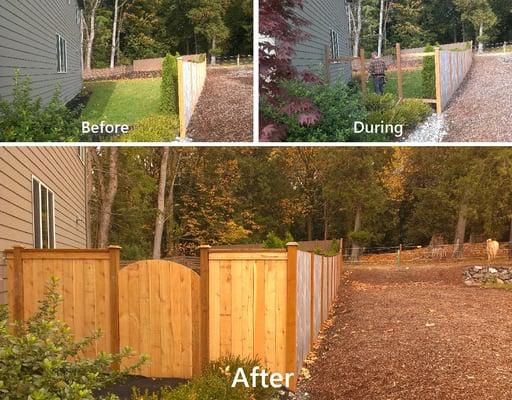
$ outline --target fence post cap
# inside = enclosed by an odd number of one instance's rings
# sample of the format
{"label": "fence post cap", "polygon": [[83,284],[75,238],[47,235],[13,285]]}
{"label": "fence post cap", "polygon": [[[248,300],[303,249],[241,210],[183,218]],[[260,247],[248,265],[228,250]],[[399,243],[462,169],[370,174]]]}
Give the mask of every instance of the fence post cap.
{"label": "fence post cap", "polygon": [[286,244],[287,247],[294,246],[298,246],[298,243],[296,242],[290,242]]}
{"label": "fence post cap", "polygon": [[197,248],[202,249],[209,249],[212,247],[209,245],[201,245]]}
{"label": "fence post cap", "polygon": [[108,249],[121,249],[121,246],[117,245],[110,245],[109,244]]}
{"label": "fence post cap", "polygon": [[13,249],[25,249],[25,247],[21,245],[17,245],[13,246]]}

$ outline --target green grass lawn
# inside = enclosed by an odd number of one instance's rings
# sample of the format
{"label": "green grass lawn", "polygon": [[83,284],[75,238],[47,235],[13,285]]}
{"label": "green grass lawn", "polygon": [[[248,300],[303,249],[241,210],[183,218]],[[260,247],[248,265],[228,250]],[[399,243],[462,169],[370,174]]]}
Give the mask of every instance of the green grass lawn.
{"label": "green grass lawn", "polygon": [[125,124],[131,126],[142,119],[152,114],[159,113],[160,101],[160,90],[161,78],[154,78],[150,79],[143,79],[112,81],[92,82],[87,84],[87,88],[92,91],[91,97],[82,115],[82,120],[97,124],[103,121],[112,124]]}
{"label": "green grass lawn", "polygon": [[[405,71],[403,73],[403,82],[404,98],[423,98],[422,89],[422,69],[417,69],[419,70]],[[385,87],[385,93],[392,93],[398,99],[398,94],[397,73],[393,71],[394,72],[388,72],[387,75],[388,81]],[[368,87],[368,91],[374,92],[374,86],[371,78]]]}

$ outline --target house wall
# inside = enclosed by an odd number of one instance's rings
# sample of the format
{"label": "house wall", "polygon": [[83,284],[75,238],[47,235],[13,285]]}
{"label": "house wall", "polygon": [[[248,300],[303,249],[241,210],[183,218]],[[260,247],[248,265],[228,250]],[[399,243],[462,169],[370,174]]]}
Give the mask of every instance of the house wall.
{"label": "house wall", "polygon": [[86,215],[86,196],[85,167],[78,155],[78,147],[0,147],[0,304],[6,302],[6,271],[3,251],[17,245],[29,248],[34,247],[33,228],[32,189],[32,175],[37,178],[54,192],[56,248],[87,248]]}
{"label": "house wall", "polygon": [[[350,40],[347,14],[345,0],[304,0],[304,8],[297,10],[298,16],[309,22],[308,25],[301,29],[310,37],[297,44],[295,48],[296,54],[293,60],[293,64],[300,70],[309,69],[315,72],[323,72],[323,66],[325,54],[325,46],[330,46],[330,30],[338,31],[339,37],[340,55],[350,55]],[[347,81],[351,78],[351,68],[350,63],[337,63],[331,65],[330,75],[331,77],[331,82],[335,83],[339,77]]]}
{"label": "house wall", "polygon": [[[77,11],[79,7],[77,0],[26,0],[22,1],[12,0],[1,0],[0,5],[0,97],[12,99],[13,78],[17,68],[20,72],[20,76],[32,76],[32,97],[40,97],[45,104],[51,99],[58,85],[60,85],[62,98],[66,103],[80,92],[82,86],[81,63],[81,36],[80,25],[77,19]],[[57,73],[57,33],[67,41],[67,54],[68,64],[67,73]]]}

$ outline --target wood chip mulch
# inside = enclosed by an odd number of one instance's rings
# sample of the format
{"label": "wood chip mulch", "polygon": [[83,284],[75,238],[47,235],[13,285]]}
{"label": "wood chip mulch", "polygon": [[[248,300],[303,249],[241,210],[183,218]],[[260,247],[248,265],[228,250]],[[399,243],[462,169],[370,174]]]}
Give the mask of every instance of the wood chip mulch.
{"label": "wood chip mulch", "polygon": [[335,310],[319,347],[309,358],[313,360],[307,367],[307,372],[299,383],[299,391],[312,400],[378,400],[476,399],[503,400],[512,398],[512,293],[504,290],[465,287],[462,283],[463,265],[437,264],[398,270],[394,267],[352,268],[346,273]]}
{"label": "wood chip mulch", "polygon": [[448,135],[442,140],[450,142],[465,142],[472,141],[477,142],[488,141],[497,142],[512,141],[512,130],[510,126],[512,119],[512,53],[507,55],[503,54],[476,56],[471,70],[463,85],[456,94],[445,113],[448,129]]}
{"label": "wood chip mulch", "polygon": [[253,74],[252,65],[243,67],[223,67],[209,68],[206,83],[189,125],[187,135],[195,142],[253,142]]}

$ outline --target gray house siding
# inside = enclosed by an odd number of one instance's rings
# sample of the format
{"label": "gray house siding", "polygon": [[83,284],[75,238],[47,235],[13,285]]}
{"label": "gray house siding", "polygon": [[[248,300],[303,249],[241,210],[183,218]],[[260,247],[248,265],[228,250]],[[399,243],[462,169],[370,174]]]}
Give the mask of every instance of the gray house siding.
{"label": "gray house siding", "polygon": [[[331,29],[339,34],[339,42],[340,55],[350,55],[350,39],[348,21],[345,0],[304,0],[304,5],[303,9],[299,9],[297,13],[300,17],[307,21],[308,25],[302,28],[309,37],[302,42],[297,44],[295,48],[296,53],[292,63],[300,70],[308,69],[314,72],[323,72],[323,68],[325,53],[325,45],[330,47],[331,41]],[[350,63],[345,62],[331,64],[330,72],[331,82],[335,82],[341,78],[347,81],[351,79],[351,68]]]}
{"label": "gray house siding", "polygon": [[[15,71],[18,69],[21,77],[31,76],[31,97],[35,98],[40,97],[44,103],[49,102],[59,85],[62,99],[66,103],[80,92],[82,86],[81,45],[81,39],[80,18],[76,19],[80,14],[80,6],[78,0],[0,0],[0,96],[5,99],[11,99]],[[67,73],[57,73],[57,34],[66,39],[67,57]]]}

